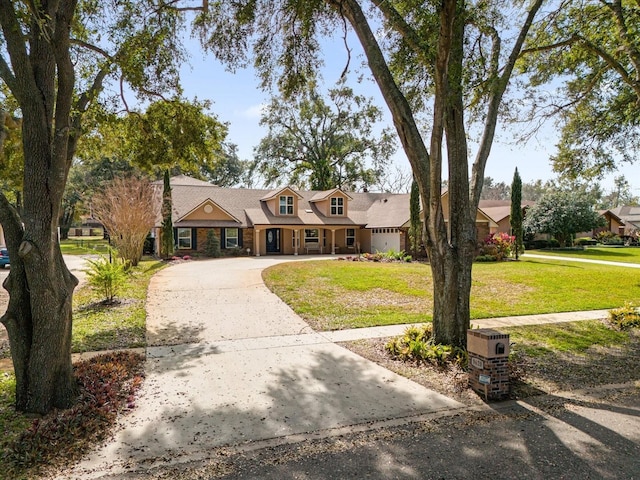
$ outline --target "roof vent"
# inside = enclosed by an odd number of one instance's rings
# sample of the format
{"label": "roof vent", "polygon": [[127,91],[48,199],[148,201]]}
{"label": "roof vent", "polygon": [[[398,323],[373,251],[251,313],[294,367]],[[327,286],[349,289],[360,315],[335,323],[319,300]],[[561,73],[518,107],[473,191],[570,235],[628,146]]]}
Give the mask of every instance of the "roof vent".
{"label": "roof vent", "polygon": [[387,198],[384,198],[383,202],[385,203],[389,200]]}
{"label": "roof vent", "polygon": [[305,212],[308,213],[312,213],[312,210],[310,209],[306,209]]}

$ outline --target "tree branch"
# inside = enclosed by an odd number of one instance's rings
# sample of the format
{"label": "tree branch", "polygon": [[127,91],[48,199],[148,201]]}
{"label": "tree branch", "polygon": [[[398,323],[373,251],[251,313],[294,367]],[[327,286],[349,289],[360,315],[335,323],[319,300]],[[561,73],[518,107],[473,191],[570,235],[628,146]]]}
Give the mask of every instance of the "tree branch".
{"label": "tree branch", "polygon": [[[11,71],[8,65],[3,58],[2,68],[0,72],[14,95],[20,103],[27,98],[27,92],[36,89],[31,64],[29,60],[21,28],[14,9],[14,3],[2,1],[0,4],[0,22],[7,50],[11,59],[12,64],[16,71],[9,77],[5,78],[5,75]],[[15,80],[15,78],[21,78],[27,83],[26,88],[20,86]]]}
{"label": "tree branch", "polygon": [[[640,81],[640,53],[636,45],[635,47],[629,36],[628,29],[620,0],[615,0],[612,4],[608,6],[612,11],[616,20],[620,37],[623,41],[624,49],[628,56],[636,71],[636,79]],[[640,101],[640,96],[638,98]]]}
{"label": "tree branch", "polygon": [[575,43],[580,39],[577,35],[572,35],[569,39],[559,42],[552,44],[541,46],[524,49],[521,51],[519,56],[523,56],[531,53],[535,53],[548,51],[555,50],[562,47],[566,46],[570,46]]}
{"label": "tree branch", "polygon": [[502,74],[496,78],[492,87],[488,106],[483,134],[475,161],[472,167],[471,188],[470,194],[472,198],[472,208],[477,207],[482,189],[482,184],[486,165],[495,135],[498,114],[500,105],[517,60],[520,54],[530,28],[537,13],[543,4],[543,0],[536,0],[530,8],[506,63],[502,70]]}
{"label": "tree branch", "polygon": [[640,98],[640,85],[631,78],[625,67],[618,62],[610,55],[602,49],[584,38],[580,37],[582,42],[587,49],[598,56],[621,76],[622,80],[632,88],[636,94],[637,98]]}
{"label": "tree branch", "polygon": [[7,85],[12,92],[16,89],[16,79],[8,64],[3,56],[0,56],[0,76]]}
{"label": "tree branch", "polygon": [[429,56],[420,36],[405,20],[391,3],[386,0],[373,0],[373,4],[380,10],[385,18],[403,38],[409,46],[423,61],[428,62],[429,60]]}
{"label": "tree branch", "polygon": [[77,39],[71,39],[71,44],[77,45],[84,48],[95,52],[101,55],[112,63],[116,61],[114,57],[110,55],[107,51],[97,46],[81,40]]}

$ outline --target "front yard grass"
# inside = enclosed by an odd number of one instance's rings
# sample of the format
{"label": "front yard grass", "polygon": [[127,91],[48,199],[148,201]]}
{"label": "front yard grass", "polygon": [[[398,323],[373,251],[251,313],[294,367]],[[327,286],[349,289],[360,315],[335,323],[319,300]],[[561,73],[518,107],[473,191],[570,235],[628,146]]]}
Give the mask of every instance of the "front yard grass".
{"label": "front yard grass", "polygon": [[[331,330],[430,321],[432,314],[432,284],[430,266],[422,264],[333,261],[317,261],[280,264],[265,270],[263,276],[267,286],[279,296],[317,330]],[[552,260],[524,259],[518,262],[480,263],[474,265],[471,298],[471,319],[614,308],[628,301],[636,303],[640,300],[640,277],[637,272],[627,268]]]}
{"label": "front yard grass", "polygon": [[[532,250],[527,252],[544,255],[570,257],[609,261],[614,262],[631,263],[640,264],[640,247],[613,247],[587,247],[583,250]],[[526,251],[525,256],[526,259]]]}
{"label": "front yard grass", "polygon": [[108,305],[102,303],[103,298],[87,284],[83,285],[74,296],[74,318],[72,338],[72,349],[73,353],[139,347],[145,346],[146,322],[145,304],[148,286],[150,279],[158,270],[164,266],[163,262],[156,260],[144,260],[127,275],[127,279],[123,286],[118,292],[116,304]]}

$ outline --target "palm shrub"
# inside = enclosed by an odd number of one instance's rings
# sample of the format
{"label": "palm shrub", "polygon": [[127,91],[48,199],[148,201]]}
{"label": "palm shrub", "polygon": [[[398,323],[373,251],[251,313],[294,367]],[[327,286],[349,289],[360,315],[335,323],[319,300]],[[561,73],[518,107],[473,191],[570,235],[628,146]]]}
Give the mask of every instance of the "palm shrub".
{"label": "palm shrub", "polygon": [[104,301],[109,303],[113,302],[119,289],[121,288],[127,277],[125,263],[112,254],[113,259],[111,261],[103,256],[96,260],[88,260],[90,266],[86,271],[89,283],[93,288],[104,296]]}
{"label": "palm shrub", "polygon": [[640,327],[640,307],[636,307],[631,303],[627,303],[622,307],[609,311],[609,321],[621,330],[629,329],[635,327]]}
{"label": "palm shrub", "polygon": [[467,352],[461,348],[438,344],[434,344],[432,340],[432,324],[425,324],[424,326],[418,327],[412,326],[407,328],[402,336],[394,338],[385,345],[385,348],[391,357],[398,360],[415,362],[416,364],[427,363],[435,364],[441,366],[447,363],[453,363],[465,368],[467,361]]}

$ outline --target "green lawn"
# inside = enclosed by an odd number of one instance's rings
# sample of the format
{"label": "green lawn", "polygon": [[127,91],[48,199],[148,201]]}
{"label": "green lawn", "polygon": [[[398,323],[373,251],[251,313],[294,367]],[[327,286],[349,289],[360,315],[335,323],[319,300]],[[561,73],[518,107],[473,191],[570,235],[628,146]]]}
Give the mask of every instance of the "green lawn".
{"label": "green lawn", "polygon": [[589,350],[598,347],[606,347],[624,345],[629,339],[629,333],[612,329],[600,321],[582,321],[554,324],[524,326],[504,328],[504,332],[510,334],[510,341],[517,345],[517,349],[535,357],[548,354],[560,353],[584,354]]}
{"label": "green lawn", "polygon": [[108,253],[108,241],[100,237],[70,237],[69,239],[63,240],[60,243],[62,253],[68,255],[79,255],[101,253]]}
{"label": "green lawn", "polygon": [[[331,261],[281,263],[264,271],[263,277],[269,287],[315,328],[322,330],[329,330],[427,321],[431,319],[432,301],[432,283],[429,265],[419,264]],[[518,262],[480,263],[474,265],[471,304],[472,319],[544,313],[615,308],[628,301],[640,303],[640,272],[628,268],[525,258]]]}
{"label": "green lawn", "polygon": [[132,271],[128,276],[123,288],[118,291],[117,298],[121,303],[109,306],[99,303],[104,299],[87,284],[80,288],[74,296],[74,314],[72,338],[72,352],[96,351],[123,348],[140,347],[145,345],[146,321],[145,304],[148,286],[151,276],[164,266],[163,262],[156,260],[143,260]]}
{"label": "green lawn", "polygon": [[541,250],[533,250],[528,253],[532,253],[551,256],[558,256],[582,258],[597,260],[603,260],[615,262],[632,263],[640,264],[640,247],[587,247],[583,250],[561,250],[557,251]]}

